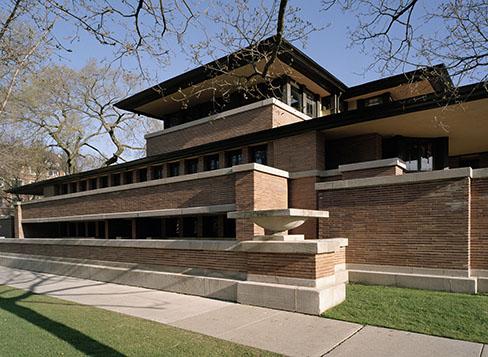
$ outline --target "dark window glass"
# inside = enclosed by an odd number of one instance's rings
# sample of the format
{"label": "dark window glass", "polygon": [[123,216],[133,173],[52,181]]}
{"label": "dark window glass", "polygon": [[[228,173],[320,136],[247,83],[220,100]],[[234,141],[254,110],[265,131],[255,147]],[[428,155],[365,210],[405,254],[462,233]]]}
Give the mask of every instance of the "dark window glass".
{"label": "dark window glass", "polygon": [[129,184],[133,183],[133,172],[131,171],[127,172],[125,172],[124,175],[124,184]]}
{"label": "dark window glass", "polygon": [[478,158],[464,158],[459,160],[459,167],[470,167],[474,169],[476,169],[480,168],[480,159]]}
{"label": "dark window glass", "polygon": [[183,236],[186,237],[197,237],[197,218],[195,217],[184,217],[183,220]]}
{"label": "dark window glass", "polygon": [[143,168],[138,170],[138,174],[139,182],[143,182],[147,181],[147,168]]}
{"label": "dark window glass", "polygon": [[168,176],[171,177],[178,176],[179,174],[179,170],[180,164],[179,162],[176,162],[168,164]]}
{"label": "dark window glass", "polygon": [[185,172],[186,174],[190,174],[197,173],[198,171],[198,159],[196,158],[194,159],[189,159],[185,161]]}
{"label": "dark window glass", "polygon": [[121,183],[120,174],[113,174],[111,177],[111,186],[119,186]]}
{"label": "dark window glass", "polygon": [[163,178],[163,166],[161,165],[159,166],[157,166],[153,167],[153,179],[159,179]]}
{"label": "dark window glass", "polygon": [[291,85],[291,101],[290,106],[296,109],[297,110],[302,111],[302,92],[299,87],[295,86],[296,85]]}
{"label": "dark window glass", "polygon": [[61,194],[67,194],[68,192],[68,184],[62,184],[61,187],[61,191],[60,189]]}
{"label": "dark window glass", "polygon": [[241,164],[242,162],[242,150],[234,150],[236,151],[231,151],[226,153],[226,161],[227,167],[229,167]]}
{"label": "dark window glass", "polygon": [[219,228],[218,216],[204,216],[203,219],[203,237],[210,238],[214,237],[218,237],[219,233],[218,227]]}
{"label": "dark window glass", "polygon": [[224,237],[229,238],[235,238],[236,236],[236,223],[235,219],[228,219],[225,215],[224,218]]}
{"label": "dark window glass", "polygon": [[316,117],[316,102],[312,93],[306,92],[305,93],[305,98],[304,113],[310,116],[311,117]]}
{"label": "dark window glass", "polygon": [[89,188],[90,190],[97,189],[97,178],[93,178],[89,180]]}
{"label": "dark window glass", "polygon": [[213,155],[209,155],[204,158],[204,169],[207,171],[219,169],[220,165],[219,158],[219,154],[215,154]]}
{"label": "dark window glass", "polygon": [[82,191],[86,191],[87,189],[87,181],[81,181],[79,184],[79,190]]}
{"label": "dark window glass", "polygon": [[252,147],[250,151],[251,151],[251,156],[252,162],[253,162],[265,165],[267,164],[267,145],[259,145],[261,146]]}
{"label": "dark window glass", "polygon": [[78,192],[77,191],[77,184],[75,181],[74,183],[70,183],[70,193]]}
{"label": "dark window glass", "polygon": [[102,176],[101,178],[100,176],[99,182],[99,186],[100,188],[104,188],[108,187],[108,176]]}
{"label": "dark window glass", "polygon": [[179,237],[181,232],[180,219],[176,218],[169,218],[165,220],[165,237],[170,238],[175,237]]}

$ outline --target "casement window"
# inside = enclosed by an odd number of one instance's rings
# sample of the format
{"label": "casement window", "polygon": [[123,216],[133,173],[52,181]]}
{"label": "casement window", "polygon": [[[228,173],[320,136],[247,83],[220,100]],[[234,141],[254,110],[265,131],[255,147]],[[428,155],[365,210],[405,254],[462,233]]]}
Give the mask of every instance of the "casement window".
{"label": "casement window", "polygon": [[218,237],[219,235],[219,223],[218,216],[203,216],[202,218],[203,230],[203,237],[207,238]]}
{"label": "casement window", "polygon": [[93,179],[89,179],[89,189],[92,190],[97,189],[98,185],[97,187],[97,178],[91,178]]}
{"label": "casement window", "polygon": [[74,183],[70,183],[70,193],[74,193],[77,192],[77,182],[72,182]]}
{"label": "casement window", "polygon": [[152,179],[156,180],[159,179],[163,178],[163,167],[164,166],[160,165],[152,168]]}
{"label": "casement window", "polygon": [[311,117],[318,117],[319,109],[321,105],[320,101],[320,97],[316,95],[308,90],[303,86],[296,83],[290,80],[288,83],[285,83],[283,93],[283,98],[284,102],[299,111],[306,114]]}
{"label": "casement window", "polygon": [[148,172],[147,168],[142,168],[138,170],[138,180],[139,182],[143,182],[147,181],[148,177]]}
{"label": "casement window", "polygon": [[198,225],[198,221],[196,217],[184,217],[183,220],[183,236],[186,237],[197,237],[198,233],[197,229]]}
{"label": "casement window", "polygon": [[255,146],[250,148],[250,155],[252,162],[261,164],[266,165],[267,165],[267,145],[258,145],[260,146]]}
{"label": "casement window", "polygon": [[226,166],[229,167],[242,164],[243,160],[242,155],[242,150],[233,150],[235,151],[230,151],[226,153]]}
{"label": "casement window", "polygon": [[392,95],[388,92],[381,95],[363,99],[359,99],[357,102],[357,106],[359,109],[363,108],[374,107],[374,106],[386,104],[392,101],[391,96]]}
{"label": "casement window", "polygon": [[220,163],[219,154],[212,154],[214,155],[209,155],[204,157],[204,170],[207,171],[215,170],[220,168]]}
{"label": "casement window", "polygon": [[120,173],[116,173],[118,174],[112,174],[111,179],[111,186],[119,186],[121,183],[121,178]]}
{"label": "casement window", "polygon": [[104,188],[108,187],[108,176],[103,176],[99,178],[99,188]]}
{"label": "casement window", "polygon": [[124,184],[129,184],[133,183],[133,172],[131,171],[127,172],[125,172],[124,175]]}
{"label": "casement window", "polygon": [[179,171],[180,163],[178,162],[168,163],[168,176],[170,177],[179,176]]}
{"label": "casement window", "polygon": [[82,192],[87,190],[87,181],[81,181],[79,184],[79,191]]}
{"label": "casement window", "polygon": [[185,172],[186,174],[190,174],[197,173],[198,171],[198,159],[196,158],[192,159],[185,160]]}
{"label": "casement window", "polygon": [[386,139],[383,143],[383,154],[384,158],[398,157],[406,163],[407,170],[412,172],[421,171],[441,170],[448,166],[448,138],[416,138],[397,136],[390,139]]}
{"label": "casement window", "polygon": [[288,104],[292,107],[299,111],[303,111],[303,105],[302,101],[303,97],[302,94],[302,90],[296,85],[292,84],[290,88],[291,88],[291,100]]}

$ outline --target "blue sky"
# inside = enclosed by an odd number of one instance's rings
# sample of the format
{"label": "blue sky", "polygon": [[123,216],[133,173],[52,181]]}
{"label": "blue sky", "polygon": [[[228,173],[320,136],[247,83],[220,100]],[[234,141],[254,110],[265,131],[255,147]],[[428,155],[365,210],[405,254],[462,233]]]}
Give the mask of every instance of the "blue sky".
{"label": "blue sky", "polygon": [[[364,72],[373,59],[360,52],[358,48],[348,46],[349,42],[348,27],[355,27],[355,19],[350,16],[346,16],[338,9],[331,13],[325,14],[318,11],[320,5],[318,0],[305,2],[294,1],[290,4],[302,7],[304,18],[316,25],[331,25],[322,30],[311,34],[305,48],[300,47],[300,43],[296,44],[309,56],[346,84],[350,86],[380,78],[380,74],[373,71]],[[63,53],[63,58],[55,60],[75,68],[80,68],[90,59],[100,60],[111,57],[111,51],[110,47],[99,45],[91,36],[81,33],[79,40],[69,44],[73,53]],[[144,65],[152,69],[155,73],[152,81],[154,84],[179,74],[194,67],[174,41],[170,45],[174,53],[171,62],[163,68],[158,67],[149,60],[144,60]],[[72,28],[62,22],[56,31],[58,37],[62,38],[67,33],[72,33]],[[195,40],[199,34],[191,31],[187,33],[189,41]],[[134,66],[134,61],[126,60],[124,66]]]}

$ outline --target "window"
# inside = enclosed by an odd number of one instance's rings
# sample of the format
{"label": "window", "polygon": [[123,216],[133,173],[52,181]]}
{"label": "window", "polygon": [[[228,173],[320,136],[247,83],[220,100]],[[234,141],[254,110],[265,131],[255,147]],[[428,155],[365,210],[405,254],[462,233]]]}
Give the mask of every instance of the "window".
{"label": "window", "polygon": [[108,176],[103,176],[99,178],[99,187],[102,188],[108,187]]}
{"label": "window", "polygon": [[67,194],[68,192],[68,184],[62,184],[61,187],[60,191],[62,195],[63,194]]}
{"label": "window", "polygon": [[228,219],[225,215],[224,218],[224,237],[229,238],[235,238],[236,236],[236,223],[235,219]]}
{"label": "window", "polygon": [[226,166],[229,167],[241,164],[243,160],[242,159],[242,150],[235,150],[226,153]]}
{"label": "window", "polygon": [[197,237],[198,234],[197,229],[197,218],[195,217],[184,217],[183,220],[183,236],[186,237]]}
{"label": "window", "polygon": [[210,238],[219,236],[219,227],[218,216],[204,216],[203,219],[203,237]]}
{"label": "window", "polygon": [[315,99],[313,94],[307,91],[304,91],[304,102],[305,100],[304,107],[304,113],[311,117],[316,117],[317,115],[317,103]]}
{"label": "window", "polygon": [[191,159],[185,160],[185,172],[186,174],[190,174],[197,173],[198,171],[198,160],[196,157],[195,159]]}
{"label": "window", "polygon": [[79,191],[86,191],[87,189],[87,181],[81,181],[79,184]]}
{"label": "window", "polygon": [[180,236],[181,228],[180,219],[178,218],[169,218],[165,220],[165,237],[169,238],[174,237],[178,237]]}
{"label": "window", "polygon": [[74,183],[70,183],[70,193],[71,193],[77,192],[77,182],[72,182]]}
{"label": "window", "polygon": [[443,169],[448,166],[448,138],[413,138],[397,136],[383,141],[383,157],[386,158],[398,157],[406,163],[407,171],[430,171]]}
{"label": "window", "polygon": [[219,154],[212,154],[214,155],[209,155],[205,157],[204,158],[204,167],[205,171],[207,171],[219,169],[220,165]]}
{"label": "window", "polygon": [[391,97],[390,93],[384,93],[384,94],[377,96],[369,98],[363,99],[358,99],[357,104],[358,108],[365,108],[385,104],[391,101]]}
{"label": "window", "polygon": [[148,172],[147,168],[142,168],[138,170],[138,176],[139,182],[143,182],[147,181],[147,172]]}
{"label": "window", "polygon": [[89,189],[92,190],[97,189],[97,178],[91,178],[93,179],[89,179]]}
{"label": "window", "polygon": [[292,107],[299,111],[302,111],[302,92],[299,87],[293,84],[292,84],[290,88],[291,88],[291,100],[289,104]]}
{"label": "window", "polygon": [[251,147],[250,152],[251,154],[251,158],[252,162],[253,162],[265,165],[267,164],[267,145],[261,145],[259,146]]}
{"label": "window", "polygon": [[168,163],[168,176],[171,177],[177,176],[179,175],[179,171],[180,163],[178,162]]}
{"label": "window", "polygon": [[119,186],[121,183],[121,178],[119,173],[115,174],[114,173],[111,177],[111,186]]}
{"label": "window", "polygon": [[160,165],[152,168],[153,176],[152,178],[156,180],[159,179],[163,178],[163,167],[164,166]]}
{"label": "window", "polygon": [[125,172],[124,175],[124,184],[129,184],[133,183],[133,172],[131,171],[127,172]]}

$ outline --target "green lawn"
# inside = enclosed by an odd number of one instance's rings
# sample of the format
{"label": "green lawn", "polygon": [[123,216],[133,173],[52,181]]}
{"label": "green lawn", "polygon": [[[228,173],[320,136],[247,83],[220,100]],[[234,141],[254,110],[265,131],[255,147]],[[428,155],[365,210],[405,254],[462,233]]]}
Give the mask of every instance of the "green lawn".
{"label": "green lawn", "polygon": [[360,323],[428,334],[483,343],[488,343],[488,295],[474,295],[440,292],[390,287],[350,284],[347,288],[347,293],[345,302],[323,314],[324,317]]}
{"label": "green lawn", "polygon": [[0,356],[56,356],[60,355],[73,356],[91,355],[106,356],[173,356],[181,355],[192,356],[269,356],[273,354],[161,324],[100,309],[81,305],[43,295],[39,295],[6,286],[0,286]]}

